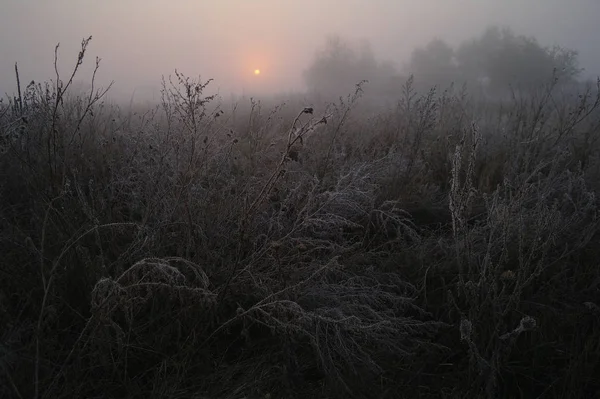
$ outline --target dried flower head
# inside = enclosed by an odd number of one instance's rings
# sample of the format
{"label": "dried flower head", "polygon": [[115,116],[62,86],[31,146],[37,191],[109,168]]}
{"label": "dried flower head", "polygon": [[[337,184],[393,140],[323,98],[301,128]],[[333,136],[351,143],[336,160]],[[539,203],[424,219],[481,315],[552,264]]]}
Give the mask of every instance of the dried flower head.
{"label": "dried flower head", "polygon": [[515,273],[511,270],[505,270],[501,275],[501,280],[514,280],[515,276]]}
{"label": "dried flower head", "polygon": [[526,331],[534,329],[536,327],[536,323],[535,319],[529,316],[526,316],[521,319],[520,324],[520,328],[522,331]]}

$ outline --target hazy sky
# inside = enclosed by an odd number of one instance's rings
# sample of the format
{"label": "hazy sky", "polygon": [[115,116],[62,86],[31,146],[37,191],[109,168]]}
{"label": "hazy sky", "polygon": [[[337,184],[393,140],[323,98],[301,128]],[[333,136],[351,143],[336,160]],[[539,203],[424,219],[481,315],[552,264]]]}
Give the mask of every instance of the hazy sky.
{"label": "hazy sky", "polygon": [[[600,0],[93,0],[0,0],[0,92],[14,92],[14,62],[18,61],[24,82],[52,77],[53,50],[56,43],[61,42],[59,60],[63,73],[74,63],[81,38],[93,35],[86,63],[91,66],[96,55],[102,58],[101,81],[115,80],[115,93],[130,93],[136,86],[141,94],[147,86],[158,86],[162,75],[168,75],[176,68],[186,74],[216,79],[213,87],[225,95],[231,91],[263,89],[270,92],[302,89],[301,72],[310,62],[315,50],[323,44],[327,35],[335,34],[354,40],[369,39],[378,57],[401,62],[417,46],[425,45],[432,38],[439,37],[454,44],[480,33],[490,24],[509,25],[518,33],[534,35],[544,44],[558,44],[580,50],[582,64],[593,74],[600,74],[600,23]],[[79,78],[85,81],[90,75],[89,66]],[[252,72],[259,67],[262,73],[257,77]]]}

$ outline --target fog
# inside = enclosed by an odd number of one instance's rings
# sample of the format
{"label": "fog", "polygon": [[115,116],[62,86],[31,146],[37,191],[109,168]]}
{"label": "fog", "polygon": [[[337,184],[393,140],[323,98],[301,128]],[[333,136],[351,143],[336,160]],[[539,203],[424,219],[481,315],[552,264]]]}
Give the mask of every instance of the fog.
{"label": "fog", "polygon": [[[587,77],[600,74],[600,48],[597,44],[600,3],[596,0],[409,0],[313,0],[293,1],[271,0],[102,0],[0,0],[0,93],[15,92],[14,63],[18,62],[22,81],[53,79],[54,46],[60,42],[59,61],[61,74],[67,74],[75,61],[83,37],[93,36],[82,73],[77,77],[84,82],[90,77],[95,55],[102,59],[98,80],[100,84],[116,81],[111,93],[115,97],[129,97],[135,91],[137,98],[151,98],[160,86],[161,76],[170,74],[176,69],[187,75],[215,79],[210,87],[224,96],[234,93],[286,93],[306,90],[303,74],[328,37],[335,35],[351,42],[369,43],[376,58],[392,62],[395,68],[401,68],[416,47],[424,46],[432,39],[441,38],[452,46],[480,34],[490,25],[509,26],[518,34],[535,36],[543,46],[556,44],[579,51],[579,59]],[[260,75],[253,74],[259,68]]]}

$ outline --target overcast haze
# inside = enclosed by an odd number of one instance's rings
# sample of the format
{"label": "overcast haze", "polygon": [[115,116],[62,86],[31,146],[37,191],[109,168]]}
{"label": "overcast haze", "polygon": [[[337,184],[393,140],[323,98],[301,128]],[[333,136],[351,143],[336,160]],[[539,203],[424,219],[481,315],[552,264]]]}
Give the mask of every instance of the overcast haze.
{"label": "overcast haze", "polygon": [[[310,63],[314,53],[324,42],[328,35],[335,34],[350,40],[369,40],[378,58],[391,60],[399,64],[408,57],[414,47],[424,45],[436,36],[454,44],[479,34],[489,25],[511,26],[517,34],[533,35],[544,45],[556,44],[579,50],[581,64],[592,77],[600,72],[600,44],[598,46],[600,1],[594,0],[271,0],[0,0],[0,91],[14,92],[14,61],[18,62],[23,80],[51,78],[54,44],[61,42],[59,57],[64,74],[73,63],[82,38],[93,35],[84,72],[79,78],[86,81],[95,55],[102,57],[101,82],[115,81],[115,93],[129,94],[136,87],[141,94],[160,83],[161,75],[168,75],[176,68],[185,74],[216,79],[213,88],[225,95],[231,91],[254,90],[277,92],[303,89],[302,72]],[[262,73],[257,77],[252,72],[259,67]]]}

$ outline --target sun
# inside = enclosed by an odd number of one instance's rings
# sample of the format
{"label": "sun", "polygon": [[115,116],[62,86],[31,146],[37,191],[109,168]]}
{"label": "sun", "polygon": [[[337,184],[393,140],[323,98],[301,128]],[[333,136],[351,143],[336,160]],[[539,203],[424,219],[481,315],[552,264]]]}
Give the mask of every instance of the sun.
{"label": "sun", "polygon": [[255,69],[254,71],[254,75],[258,76],[258,75],[262,74],[261,73],[260,69]]}

